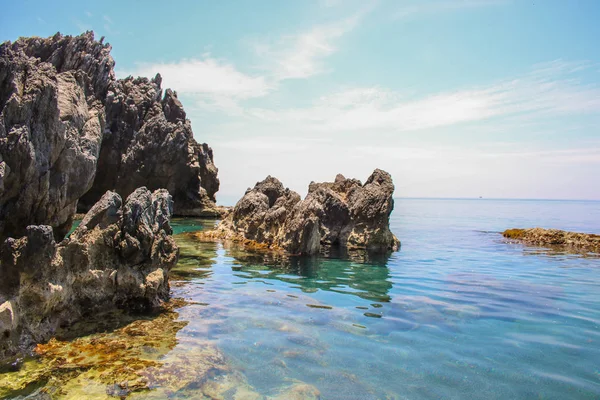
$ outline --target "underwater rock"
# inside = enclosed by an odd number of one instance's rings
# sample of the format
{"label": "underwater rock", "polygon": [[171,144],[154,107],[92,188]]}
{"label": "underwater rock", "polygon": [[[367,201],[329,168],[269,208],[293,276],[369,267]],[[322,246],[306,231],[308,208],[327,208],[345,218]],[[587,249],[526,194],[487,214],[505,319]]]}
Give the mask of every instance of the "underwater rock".
{"label": "underwater rock", "polygon": [[115,63],[110,54],[111,46],[95,39],[92,31],[74,37],[57,34],[49,38],[21,38],[13,43],[8,41],[0,45],[0,241],[9,236],[23,236],[27,225],[51,225],[58,241],[69,231],[80,198],[80,208],[87,212],[107,190],[114,190],[123,197],[129,196],[137,187],[145,186],[152,190],[165,188],[173,195],[175,215],[220,216],[220,211],[215,208],[215,193],[220,186],[211,148],[194,140],[190,123],[175,92],[168,89],[162,94],[160,74],[153,79],[127,77],[117,81],[114,72]]}
{"label": "underwater rock", "polygon": [[518,241],[530,245],[539,246],[558,247],[577,252],[581,252],[585,253],[590,252],[600,254],[600,235],[572,232],[555,229],[531,228],[527,229],[509,229],[501,233],[505,238]]}
{"label": "underwater rock", "polygon": [[99,314],[77,324],[74,329],[85,328],[91,324],[108,322],[117,326],[104,332],[78,336],[74,339],[56,338],[35,347],[36,359],[26,359],[18,370],[0,374],[0,398],[14,398],[18,395],[25,395],[29,398],[90,398],[109,399],[113,398],[146,399],[189,398],[274,400],[279,399],[320,399],[319,390],[313,386],[294,380],[281,387],[274,396],[264,396],[249,384],[244,374],[229,363],[226,356],[210,341],[180,333],[188,323],[174,310],[189,304],[181,299],[171,299],[165,305],[165,311],[155,316],[136,319],[128,314],[116,312]]}
{"label": "underwater rock", "polygon": [[169,296],[168,273],[178,260],[178,249],[171,235],[172,231],[169,222],[173,207],[172,198],[165,189],[152,192],[143,187],[135,190],[123,204],[118,193],[108,191],[86,215],[79,226],[68,238],[57,244],[50,226],[27,226],[27,235],[19,239],[8,238],[2,245],[0,252],[0,318],[0,359],[51,338],[60,327],[68,325],[91,313],[118,308],[140,311],[158,308]]}
{"label": "underwater rock", "polygon": [[347,179],[339,174],[333,182],[317,183],[311,182],[307,196],[303,201],[299,194],[284,187],[280,181],[270,176],[247,191],[228,216],[212,232],[201,232],[196,235],[201,238],[218,238],[236,241],[259,248],[281,249],[291,254],[317,254],[322,247],[337,246],[347,249],[364,249],[374,252],[383,252],[399,250],[400,242],[389,229],[389,218],[394,206],[393,196],[394,188],[391,176],[386,172],[378,169],[373,172],[364,185],[356,179]]}

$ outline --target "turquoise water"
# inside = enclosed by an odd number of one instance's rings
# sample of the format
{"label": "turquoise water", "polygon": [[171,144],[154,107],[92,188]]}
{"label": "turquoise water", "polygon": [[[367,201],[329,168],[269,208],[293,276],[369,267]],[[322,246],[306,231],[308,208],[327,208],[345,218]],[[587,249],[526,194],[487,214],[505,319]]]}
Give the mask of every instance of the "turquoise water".
{"label": "turquoise water", "polygon": [[[200,337],[217,345],[232,365],[241,370],[258,393],[269,394],[292,379],[316,386],[324,399],[545,399],[600,398],[600,259],[506,243],[498,232],[507,228],[539,226],[600,233],[600,202],[398,199],[390,227],[402,241],[402,250],[387,257],[363,257],[355,255],[327,258],[268,259],[216,243],[197,243],[178,237],[182,247],[182,267],[187,272],[173,287],[173,294],[197,302],[179,310],[179,318],[188,322],[177,337]],[[190,229],[184,221],[175,224],[175,231]]]}
{"label": "turquoise water", "polygon": [[[370,256],[363,253],[339,254],[309,258],[290,258],[252,253],[223,243],[199,243],[189,232],[212,228],[216,222],[198,219],[175,219],[172,223],[181,252],[180,262],[170,275],[173,298],[184,298],[171,313],[134,322],[117,318],[113,328],[109,315],[99,318],[105,333],[88,335],[71,342],[51,343],[48,356],[26,362],[20,371],[0,376],[0,396],[52,394],[52,398],[191,398],[256,399],[261,398],[298,399],[318,389],[323,399],[600,399],[600,258],[506,243],[498,232],[508,228],[537,226],[600,233],[600,202],[399,199],[391,220],[391,229],[402,241],[402,250],[387,256]],[[12,384],[3,393],[2,382]]]}

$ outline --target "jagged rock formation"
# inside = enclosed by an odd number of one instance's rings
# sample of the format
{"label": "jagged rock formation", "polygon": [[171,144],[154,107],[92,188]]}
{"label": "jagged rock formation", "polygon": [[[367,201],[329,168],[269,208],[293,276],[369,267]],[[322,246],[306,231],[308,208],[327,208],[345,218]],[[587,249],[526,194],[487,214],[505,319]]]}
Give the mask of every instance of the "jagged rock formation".
{"label": "jagged rock formation", "polygon": [[169,90],[162,95],[160,75],[151,80],[145,78],[116,80],[110,45],[95,40],[92,31],[76,37],[57,35],[49,38],[24,38],[0,45],[0,238],[24,235],[26,225],[46,224],[54,227],[56,238],[62,238],[68,230],[79,199],[83,196],[81,208],[87,210],[108,190],[114,190],[125,198],[139,186],[146,186],[153,190],[165,187],[173,194],[174,212],[181,215],[217,215],[214,205],[214,195],[219,186],[211,148],[195,143],[189,121],[175,93]]}
{"label": "jagged rock formation", "polygon": [[131,193],[135,188],[144,185],[153,188],[165,188],[175,197],[175,214],[189,216],[214,216],[218,214],[215,210],[215,194],[219,186],[216,168],[213,163],[213,153],[208,145],[196,143],[193,137],[190,121],[186,119],[186,114],[175,93],[168,88],[162,97],[160,74],[153,79],[141,78],[135,79],[131,77],[117,81],[109,88],[105,103],[107,129],[103,140],[98,163],[98,171],[111,171],[111,173],[101,173],[97,175],[92,188],[81,200],[80,208],[84,210],[94,203],[100,194],[112,188],[123,194]]}
{"label": "jagged rock formation", "polygon": [[92,185],[104,127],[104,108],[101,100],[102,94],[114,78],[112,70],[114,63],[110,57],[108,48],[98,42],[88,41],[86,37],[74,39],[57,36],[46,40],[34,38],[0,45],[0,239],[9,235],[21,236],[27,225],[47,224],[55,227],[59,238],[68,231],[78,200]]}
{"label": "jagged rock formation", "polygon": [[171,235],[172,231],[169,222],[173,206],[172,198],[165,189],[152,192],[145,188],[138,188],[128,198],[123,206],[120,195],[109,191],[91,209],[74,232],[60,243],[56,243],[50,226],[27,226],[27,236],[17,239],[9,238],[2,244],[0,272],[0,358],[50,338],[59,327],[68,325],[88,314],[117,307],[132,310],[145,310],[157,307],[169,296],[168,272],[177,263],[178,249]]}
{"label": "jagged rock formation", "polygon": [[527,229],[508,229],[501,234],[506,238],[527,244],[536,246],[557,247],[573,251],[586,253],[588,252],[600,254],[600,235],[572,232],[554,229],[532,228]]}
{"label": "jagged rock formation", "polygon": [[314,254],[319,252],[322,246],[338,246],[349,249],[365,249],[376,252],[383,252],[399,249],[400,241],[389,231],[389,217],[393,209],[393,196],[394,187],[391,176],[387,172],[376,169],[364,185],[358,180],[338,175],[334,182],[318,183],[312,182],[309,186],[309,192],[304,200],[295,192],[285,188],[279,180],[270,176],[245,193],[234,209],[219,225],[214,231],[197,234],[202,237],[228,239],[254,245],[261,244],[270,248],[282,249],[291,254]]}

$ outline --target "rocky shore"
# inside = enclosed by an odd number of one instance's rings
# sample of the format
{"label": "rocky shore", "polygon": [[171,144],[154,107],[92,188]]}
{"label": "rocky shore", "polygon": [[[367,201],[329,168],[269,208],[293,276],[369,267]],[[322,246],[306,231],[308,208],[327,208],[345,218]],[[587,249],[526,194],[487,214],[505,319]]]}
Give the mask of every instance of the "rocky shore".
{"label": "rocky shore", "polygon": [[306,198],[302,200],[299,194],[287,188],[278,180],[270,176],[247,191],[231,212],[217,227],[214,231],[196,233],[200,239],[225,239],[243,243],[249,246],[285,251],[290,254],[307,255],[319,253],[323,247],[339,247],[349,249],[363,249],[373,252],[385,252],[398,250],[401,242],[389,231],[389,218],[394,206],[393,196],[394,188],[391,176],[387,172],[376,169],[364,184],[355,179],[347,179],[341,174],[337,176],[334,182],[311,183]]}
{"label": "rocky shore", "polygon": [[27,226],[27,235],[19,239],[9,238],[2,244],[0,270],[0,335],[0,359],[10,356],[50,339],[60,327],[67,326],[87,315],[116,308],[141,311],[157,308],[169,297],[168,273],[178,260],[178,249],[171,235],[172,231],[169,222],[173,207],[173,200],[166,190],[151,192],[145,188],[139,188],[132,193],[123,204],[120,196],[114,192],[107,192],[86,215],[79,226],[70,236],[59,243],[55,242],[51,226]]}
{"label": "rocky shore", "polygon": [[[177,261],[178,251],[171,235],[170,218],[173,214],[187,216],[219,216],[223,210],[214,204],[219,182],[211,148],[194,140],[191,125],[175,92],[161,89],[161,77],[116,79],[110,45],[96,39],[91,31],[78,36],[64,36],[58,33],[50,38],[23,38],[0,45],[0,277],[0,360],[30,349],[33,345],[50,339],[59,328],[67,326],[93,313],[115,309],[142,311],[158,308],[169,296],[168,272]],[[85,214],[78,228],[66,239],[78,209]]]}
{"label": "rocky shore", "polygon": [[554,229],[532,228],[527,229],[509,229],[501,233],[505,238],[516,241],[535,246],[557,247],[566,249],[572,251],[586,253],[596,253],[600,254],[600,235],[572,232]]}

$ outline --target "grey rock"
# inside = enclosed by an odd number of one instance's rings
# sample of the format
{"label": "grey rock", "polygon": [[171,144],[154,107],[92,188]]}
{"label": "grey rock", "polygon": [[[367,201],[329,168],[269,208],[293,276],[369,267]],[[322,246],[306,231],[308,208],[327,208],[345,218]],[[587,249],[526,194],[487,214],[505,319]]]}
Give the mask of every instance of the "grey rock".
{"label": "grey rock", "polygon": [[207,237],[228,239],[245,242],[252,242],[274,248],[282,249],[291,254],[316,254],[325,246],[336,246],[348,249],[364,249],[373,252],[383,252],[399,250],[400,242],[389,229],[389,218],[394,206],[393,196],[394,188],[391,176],[387,172],[376,169],[363,186],[357,179],[347,179],[341,175],[337,176],[334,182],[311,183],[306,198],[302,200],[296,192],[286,189],[280,181],[270,176],[247,191],[231,212],[213,232],[205,233]]}
{"label": "grey rock", "polygon": [[175,92],[167,89],[162,97],[161,78],[159,74],[153,79],[129,77],[115,82],[110,86],[105,100],[107,125],[98,162],[98,171],[106,171],[110,173],[97,173],[92,189],[80,200],[79,209],[85,211],[104,191],[113,189],[125,198],[138,187],[146,186],[152,190],[165,188],[173,195],[176,215],[191,216],[218,216],[215,206],[215,194],[219,189],[218,171],[213,162],[212,149],[205,144],[199,144],[194,140],[191,125]]}
{"label": "grey rock", "polygon": [[0,329],[8,333],[0,335],[0,359],[52,337],[60,326],[68,325],[91,313],[118,308],[141,311],[159,307],[169,296],[168,272],[177,263],[178,249],[173,239],[169,221],[173,208],[173,200],[166,190],[158,190],[152,193],[147,188],[138,188],[128,197],[124,205],[118,193],[108,191],[86,215],[81,224],[70,237],[57,244],[50,226],[27,226],[27,235],[19,239],[8,238],[2,245],[0,267]]}
{"label": "grey rock", "polygon": [[[69,230],[78,199],[92,186],[104,125],[104,109],[96,94],[101,92],[109,79],[113,63],[107,48],[83,37],[66,39],[60,35],[46,40],[37,38],[19,40],[13,44],[9,42],[0,45],[0,178],[0,195],[0,238],[10,235],[23,235],[28,224],[47,224],[55,227],[57,237],[61,237]],[[85,71],[93,72],[100,75],[92,81]]]}
{"label": "grey rock", "polygon": [[27,225],[51,225],[57,239],[62,239],[70,227],[79,202],[83,211],[89,210],[107,190],[114,190],[124,199],[141,185],[153,190],[164,188],[174,195],[174,213],[181,215],[218,216],[220,211],[215,207],[215,194],[219,187],[212,151],[206,144],[198,144],[194,139],[190,123],[175,92],[167,89],[163,97],[160,75],[151,80],[144,78],[116,80],[114,72],[114,61],[110,55],[111,46],[95,40],[92,31],[75,37],[57,34],[49,38],[23,38],[0,45],[0,240],[10,236],[23,236]]}

